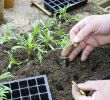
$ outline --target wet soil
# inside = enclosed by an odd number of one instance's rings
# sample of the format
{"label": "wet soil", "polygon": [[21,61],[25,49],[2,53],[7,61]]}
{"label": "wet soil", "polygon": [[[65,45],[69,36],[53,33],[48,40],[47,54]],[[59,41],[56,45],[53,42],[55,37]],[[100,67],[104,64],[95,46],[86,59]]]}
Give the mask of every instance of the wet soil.
{"label": "wet soil", "polygon": [[[80,55],[66,67],[61,66],[59,63],[59,55],[61,51],[62,50],[60,50],[56,52],[48,52],[45,56],[43,60],[43,61],[42,65],[40,65],[34,60],[32,60],[28,63],[27,64],[25,63],[21,66],[19,67],[13,66],[12,70],[11,70],[14,75],[16,76],[15,79],[20,78],[29,77],[31,76],[42,75],[46,74],[48,78],[49,83],[53,98],[53,100],[70,100],[71,98],[71,81],[73,80],[79,83],[79,82],[83,82],[88,80],[92,80],[103,79],[108,73],[109,75],[110,69],[110,46],[104,46],[99,48],[98,48],[93,51],[89,57],[87,61],[83,62],[81,62],[80,57]],[[4,58],[0,61],[2,61],[2,65],[0,66],[3,70],[8,64],[8,59],[5,53],[1,53],[3,54],[0,54],[0,59],[1,57]],[[10,79],[8,80],[12,80],[14,79]]]}

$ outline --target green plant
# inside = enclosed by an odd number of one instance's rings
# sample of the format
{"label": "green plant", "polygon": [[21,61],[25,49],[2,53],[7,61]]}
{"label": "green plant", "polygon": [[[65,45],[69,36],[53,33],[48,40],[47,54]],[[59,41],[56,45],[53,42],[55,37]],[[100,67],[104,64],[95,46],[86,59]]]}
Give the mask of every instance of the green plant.
{"label": "green plant", "polygon": [[69,2],[68,5],[63,8],[61,8],[57,11],[55,15],[57,16],[58,13],[59,15],[59,19],[62,20],[62,19],[66,20],[68,17],[67,10],[70,6]]}
{"label": "green plant", "polygon": [[68,42],[69,38],[69,36],[65,34],[65,36],[62,36],[61,39],[57,40],[56,39],[57,49],[63,49],[67,42]]}
{"label": "green plant", "polygon": [[7,69],[10,69],[13,65],[17,65],[17,66],[21,64],[23,62],[19,62],[15,60],[11,52],[8,51],[9,59],[9,64]]}
{"label": "green plant", "polygon": [[12,90],[10,88],[2,85],[1,87],[0,85],[0,100],[8,100],[6,96],[6,94],[10,92]]}
{"label": "green plant", "polygon": [[13,77],[11,73],[10,72],[6,72],[0,75],[0,80],[2,80],[9,77]]}
{"label": "green plant", "polygon": [[7,25],[3,27],[4,30],[2,36],[0,38],[0,44],[4,44],[2,43],[7,42],[11,45],[11,41],[12,39],[16,39],[15,35],[12,33],[12,27],[8,25]]}
{"label": "green plant", "polygon": [[40,35],[39,42],[39,43],[43,44],[45,46],[46,50],[50,50],[48,49],[54,50],[53,43],[54,42],[53,37],[51,32],[48,28],[42,31],[44,32]]}
{"label": "green plant", "polygon": [[[2,85],[0,85],[0,100],[7,100],[6,95],[7,93],[11,92],[11,89],[9,87]],[[0,80],[2,80],[9,77],[13,77],[11,73],[10,72],[6,72],[6,73],[0,75]]]}
{"label": "green plant", "polygon": [[46,52],[47,54],[47,50],[45,50],[43,46],[39,44],[38,44],[36,48],[37,52],[36,55],[40,63],[41,64],[42,64],[43,56]]}
{"label": "green plant", "polygon": [[33,48],[34,50],[36,46],[36,42],[32,33],[26,33],[26,35],[25,33],[26,37],[19,35],[17,35],[19,41],[18,45],[13,47],[13,50],[15,50],[19,48],[25,48],[27,51],[28,57],[28,61],[30,59],[30,55]]}

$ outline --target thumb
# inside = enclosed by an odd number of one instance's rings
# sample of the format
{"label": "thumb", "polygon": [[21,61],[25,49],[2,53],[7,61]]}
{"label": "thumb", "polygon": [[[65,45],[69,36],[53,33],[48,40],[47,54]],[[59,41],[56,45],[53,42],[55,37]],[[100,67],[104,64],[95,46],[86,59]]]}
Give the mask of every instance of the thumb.
{"label": "thumb", "polygon": [[74,84],[73,86],[72,84],[72,94],[75,100],[92,100],[92,97],[90,96],[81,95],[81,94],[78,87],[76,87],[78,86]]}
{"label": "thumb", "polygon": [[102,83],[101,81],[87,81],[87,82],[79,84],[78,85],[79,88],[83,90],[88,91],[94,90],[95,91],[100,90],[100,89],[102,86],[101,82]]}

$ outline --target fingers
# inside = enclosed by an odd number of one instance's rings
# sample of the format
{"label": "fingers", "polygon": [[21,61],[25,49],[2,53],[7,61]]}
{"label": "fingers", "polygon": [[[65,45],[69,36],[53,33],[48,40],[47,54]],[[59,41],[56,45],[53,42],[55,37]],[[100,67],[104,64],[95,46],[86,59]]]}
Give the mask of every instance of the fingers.
{"label": "fingers", "polygon": [[74,40],[73,38],[74,42],[78,43],[85,39],[88,35],[92,33],[93,31],[91,24],[90,23],[88,24],[80,30],[74,38]]}
{"label": "fingers", "polygon": [[103,85],[104,85],[103,82],[104,81],[87,81],[87,82],[79,84],[78,85],[79,88],[83,90],[89,91],[92,90],[96,90],[94,91],[100,90]]}
{"label": "fingers", "polygon": [[73,84],[75,85],[72,85],[72,94],[75,100],[91,100],[91,97],[88,97],[80,94],[79,89],[77,86],[78,85]]}
{"label": "fingers", "polygon": [[79,47],[77,47],[70,53],[69,58],[70,61],[74,60],[75,58],[81,51],[82,50],[86,47],[86,44],[83,42],[82,42],[77,46]]}
{"label": "fingers", "polygon": [[70,31],[70,40],[73,41],[73,40],[76,35],[85,25],[84,19],[82,20],[75,25]]}
{"label": "fingers", "polygon": [[94,50],[94,47],[93,47],[89,45],[88,44],[84,50],[83,50],[82,54],[81,61],[85,61],[88,57],[90,53]]}

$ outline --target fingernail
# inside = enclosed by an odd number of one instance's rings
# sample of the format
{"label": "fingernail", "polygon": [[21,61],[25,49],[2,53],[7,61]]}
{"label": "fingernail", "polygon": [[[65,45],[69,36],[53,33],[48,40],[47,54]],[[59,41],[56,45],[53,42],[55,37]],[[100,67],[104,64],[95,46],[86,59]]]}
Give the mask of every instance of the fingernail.
{"label": "fingernail", "polygon": [[79,37],[77,36],[75,36],[74,40],[73,38],[74,42],[78,43],[79,41]]}

